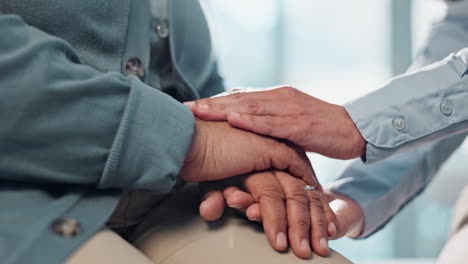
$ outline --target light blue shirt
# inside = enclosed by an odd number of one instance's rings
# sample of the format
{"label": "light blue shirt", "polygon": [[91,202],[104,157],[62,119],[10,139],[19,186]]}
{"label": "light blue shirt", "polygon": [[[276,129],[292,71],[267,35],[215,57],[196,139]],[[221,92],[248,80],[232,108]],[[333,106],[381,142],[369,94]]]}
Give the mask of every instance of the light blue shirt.
{"label": "light blue shirt", "polygon": [[380,229],[403,207],[423,190],[432,179],[440,167],[461,144],[467,136],[468,126],[468,77],[466,73],[468,68],[468,8],[468,0],[448,5],[448,10],[443,20],[434,24],[427,42],[408,72],[389,81],[384,87],[344,106],[368,143],[364,159],[355,161],[339,175],[338,179],[328,186],[333,191],[352,198],[360,205],[364,213],[364,230],[360,237],[368,237]]}

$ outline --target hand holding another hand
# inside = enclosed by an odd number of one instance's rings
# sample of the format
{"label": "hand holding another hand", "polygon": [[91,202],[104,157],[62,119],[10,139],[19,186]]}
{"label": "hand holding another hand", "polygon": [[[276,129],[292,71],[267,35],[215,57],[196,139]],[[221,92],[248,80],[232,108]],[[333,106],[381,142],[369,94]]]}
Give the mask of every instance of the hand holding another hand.
{"label": "hand holding another hand", "polygon": [[284,87],[275,89],[263,91],[228,93],[212,98],[202,99],[197,101],[185,103],[197,117],[206,120],[227,120],[232,126],[260,134],[288,140],[309,151],[315,152],[332,158],[343,159],[349,159],[361,156],[365,151],[366,143],[359,131],[344,108],[344,107],[325,102],[290,87]]}
{"label": "hand holding another hand", "polygon": [[179,176],[184,180],[191,182],[209,181],[227,178],[252,172],[267,170],[272,168],[287,171],[292,175],[303,180],[306,183],[315,187],[320,190],[322,189],[316,178],[312,167],[304,151],[290,144],[267,137],[234,128],[226,122],[209,122],[197,119],[196,120],[195,132],[193,137],[192,144],[185,157],[185,161]]}

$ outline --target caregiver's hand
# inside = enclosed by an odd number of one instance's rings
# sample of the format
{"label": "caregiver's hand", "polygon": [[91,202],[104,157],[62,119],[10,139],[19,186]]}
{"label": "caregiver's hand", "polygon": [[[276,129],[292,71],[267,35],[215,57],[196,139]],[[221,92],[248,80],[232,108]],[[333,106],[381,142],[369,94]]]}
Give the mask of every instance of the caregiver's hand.
{"label": "caregiver's hand", "polygon": [[325,190],[325,194],[327,198],[330,202],[330,206],[334,212],[336,216],[337,230],[336,234],[334,238],[335,239],[345,236],[355,238],[359,237],[362,233],[364,225],[364,214],[362,208],[355,201],[350,198],[346,196],[335,193]]}
{"label": "caregiver's hand", "polygon": [[228,205],[246,213],[251,220],[258,221],[263,221],[264,230],[272,246],[276,249],[281,251],[286,249],[288,245],[288,239],[293,252],[299,257],[308,259],[311,255],[311,244],[314,251],[320,255],[325,256],[329,253],[328,239],[336,234],[335,216],[323,194],[317,191],[305,191],[304,186],[308,185],[298,178],[292,177],[287,172],[275,171],[267,171],[250,174],[241,178],[246,192],[235,186],[228,187],[224,191],[224,198],[220,191],[214,191],[208,192],[200,206],[200,215],[207,220],[215,220],[221,216],[225,206],[225,198]]}
{"label": "caregiver's hand", "polygon": [[228,92],[226,96],[221,96],[185,103],[197,117],[206,120],[227,120],[232,126],[269,136],[286,139],[306,149],[332,158],[343,159],[349,159],[361,156],[365,151],[366,143],[359,131],[346,111],[342,106],[331,104],[320,100],[291,87],[283,87],[266,91],[240,92]]}

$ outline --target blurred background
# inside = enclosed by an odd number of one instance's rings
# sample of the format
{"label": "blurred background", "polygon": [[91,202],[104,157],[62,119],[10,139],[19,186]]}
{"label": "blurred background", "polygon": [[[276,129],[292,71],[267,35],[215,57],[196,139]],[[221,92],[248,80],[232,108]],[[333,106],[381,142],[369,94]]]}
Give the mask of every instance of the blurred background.
{"label": "blurred background", "polygon": [[[243,0],[229,1],[207,0],[207,7],[210,16],[221,69],[228,88],[243,87],[264,87],[288,84],[314,96],[338,104],[342,104],[380,87],[392,76],[404,72],[425,40],[432,22],[441,18],[445,11],[445,5],[439,0],[284,0]],[[464,161],[468,160],[468,146],[466,143],[445,165],[423,194],[416,199],[408,206],[381,231],[366,240],[342,239],[331,243],[332,247],[356,263],[433,263],[448,236],[448,229],[452,208],[457,195],[463,186],[468,183]],[[310,154],[315,169],[322,183],[330,182],[347,163]]]}

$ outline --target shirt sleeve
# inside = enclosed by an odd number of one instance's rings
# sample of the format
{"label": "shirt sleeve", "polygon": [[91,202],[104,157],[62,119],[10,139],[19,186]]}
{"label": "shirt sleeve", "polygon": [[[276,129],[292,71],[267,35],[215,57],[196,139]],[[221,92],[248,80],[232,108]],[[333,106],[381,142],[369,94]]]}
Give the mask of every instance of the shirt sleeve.
{"label": "shirt sleeve", "polygon": [[94,185],[98,188],[145,189],[157,193],[165,193],[171,189],[182,165],[193,134],[194,119],[190,111],[172,98],[142,83],[134,76],[125,77],[119,73],[103,73],[80,63],[75,52],[68,43],[28,25],[17,15],[4,15],[0,13],[0,90],[0,180],[48,184],[81,184]]}
{"label": "shirt sleeve", "polygon": [[402,153],[400,153],[384,161],[371,164],[366,164],[359,160],[354,161],[351,165],[342,172],[337,179],[327,186],[330,191],[341,194],[350,198],[357,202],[363,210],[364,216],[364,228],[360,238],[366,238],[383,228],[388,221],[416,196],[424,190],[427,185],[433,178],[439,169],[455,150],[459,147],[468,134],[459,134],[440,141],[431,143],[415,149]]}
{"label": "shirt sleeve", "polygon": [[[452,61],[466,65],[465,54],[452,55],[441,62],[422,70],[418,70],[422,66],[441,60],[449,54],[468,46],[468,33],[464,22],[468,14],[449,13],[443,21],[434,24],[426,45],[420,51],[408,73],[390,82],[387,93],[391,93],[392,82],[397,82],[400,89],[392,92],[402,95],[395,100],[405,102],[414,102],[408,99],[403,91],[408,90],[410,95],[418,99],[419,95],[410,90],[420,91],[422,97],[427,96],[429,101],[419,100],[418,102],[425,106],[426,112],[410,112],[410,116],[420,116],[419,121],[423,129],[430,125],[444,126],[431,116],[437,115],[446,121],[445,130],[450,128],[450,123],[461,130],[439,135],[433,138],[415,137],[415,141],[422,144],[429,140],[443,139],[426,144],[402,153],[396,153],[404,149],[414,146],[415,142],[411,140],[408,145],[402,144],[395,148],[386,148],[370,145],[370,153],[377,153],[367,157],[370,162],[395,154],[387,159],[376,163],[366,164],[359,160],[355,161],[339,175],[337,179],[327,187],[332,191],[349,197],[358,203],[364,212],[364,229],[360,238],[368,237],[385,226],[388,221],[403,207],[423,190],[431,180],[442,165],[461,144],[468,134],[462,131],[462,120],[453,116],[442,113],[440,106],[440,99],[447,97],[451,100],[457,96],[466,94],[466,90],[461,89],[460,94],[443,91],[435,92],[431,95],[426,93],[427,85],[436,91],[444,89],[456,89],[457,83],[464,87],[464,77],[460,77],[458,66],[451,65]],[[393,112],[384,120],[375,120],[380,124],[390,121],[389,129],[408,138],[413,134],[408,134],[414,127],[408,124],[409,131],[398,132],[393,125],[391,114],[398,113],[404,117],[408,112]],[[430,83],[439,82],[438,77],[453,76],[455,85],[441,85],[439,89]],[[457,99],[452,101],[453,105],[452,114],[462,110],[468,106],[468,100],[462,102]],[[396,104],[395,108],[388,108],[393,110],[404,109],[403,104]],[[430,76],[427,74],[433,71],[437,74],[443,73],[445,67],[446,74]],[[390,98],[379,101],[383,107]],[[417,106],[413,111],[422,111]],[[419,71],[419,75],[410,74]],[[405,80],[412,81],[405,85]],[[383,136],[378,134],[375,139]],[[460,106],[453,102],[460,102]]]}
{"label": "shirt sleeve", "polygon": [[395,154],[429,142],[439,140],[458,133],[462,133],[468,130],[468,78],[465,74],[467,70],[468,48],[449,56],[441,61],[431,64],[413,72],[396,77],[382,88],[359,99],[345,106],[345,108],[367,142],[367,148],[364,158],[365,162],[373,162],[381,160]]}

